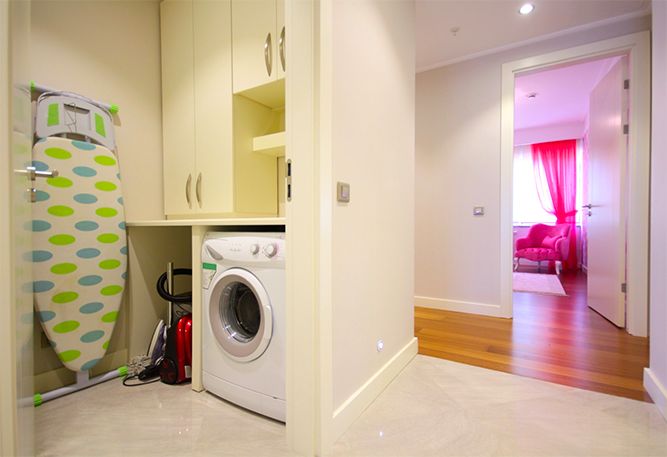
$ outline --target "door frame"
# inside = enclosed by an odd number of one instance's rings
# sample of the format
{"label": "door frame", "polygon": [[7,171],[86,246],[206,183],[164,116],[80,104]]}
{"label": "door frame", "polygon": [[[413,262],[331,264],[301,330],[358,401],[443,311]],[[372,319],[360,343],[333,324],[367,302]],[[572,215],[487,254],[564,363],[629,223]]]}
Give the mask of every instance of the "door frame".
{"label": "door frame", "polygon": [[[0,364],[6,368],[0,371],[0,455],[15,455],[17,447],[17,422],[15,338],[14,314],[10,305],[12,301],[12,259],[10,255],[1,255],[0,260],[0,345],[4,348],[0,353]],[[10,207],[12,207],[11,192],[12,173],[9,153],[10,149],[10,105],[3,102],[0,106],[0,195],[2,199],[0,203],[0,249],[6,253],[12,251]],[[0,89],[4,100],[11,100],[11,81],[9,57],[10,44],[9,25],[9,2],[0,2]]]}
{"label": "door frame", "polygon": [[648,336],[649,238],[650,136],[650,97],[651,93],[650,56],[650,31],[644,31],[632,34],[505,63],[502,68],[501,140],[500,221],[500,283],[501,287],[500,316],[511,318],[513,314],[513,296],[512,279],[513,239],[512,203],[513,193],[514,99],[515,77],[521,74],[559,65],[609,56],[625,54],[629,56],[630,97],[632,105],[630,109],[628,147],[635,154],[629,154],[627,172],[628,205],[626,215],[628,223],[627,236],[626,278],[627,284],[626,307],[626,327],[628,332],[637,336]]}
{"label": "door frame", "polygon": [[330,377],[330,349],[323,337],[327,329],[326,306],[322,301],[321,268],[326,267],[326,255],[321,252],[323,226],[330,221],[321,220],[321,206],[329,196],[320,187],[321,177],[319,172],[321,131],[318,127],[319,100],[320,12],[323,6],[320,1],[304,0],[285,0],[285,27],[288,32],[286,43],[287,62],[285,83],[286,121],[286,140],[285,159],[291,161],[291,183],[292,197],[285,204],[286,224],[286,300],[287,305],[286,358],[286,431],[288,444],[295,453],[306,456],[323,455],[330,421],[325,420],[331,395],[330,383],[325,383]]}
{"label": "door frame", "polygon": [[31,267],[24,256],[30,249],[29,236],[22,227],[30,218],[30,204],[25,193],[31,185],[28,177],[17,175],[15,170],[28,164],[32,138],[27,135],[30,128],[29,92],[26,75],[29,70],[30,1],[0,1],[0,99],[5,100],[0,106],[0,247],[3,254],[0,258],[0,344],[4,348],[0,353],[0,364],[4,368],[0,377],[0,455],[30,455],[34,453],[33,406],[32,402],[33,388],[32,342],[33,326],[32,293],[25,290],[25,286],[32,283]]}

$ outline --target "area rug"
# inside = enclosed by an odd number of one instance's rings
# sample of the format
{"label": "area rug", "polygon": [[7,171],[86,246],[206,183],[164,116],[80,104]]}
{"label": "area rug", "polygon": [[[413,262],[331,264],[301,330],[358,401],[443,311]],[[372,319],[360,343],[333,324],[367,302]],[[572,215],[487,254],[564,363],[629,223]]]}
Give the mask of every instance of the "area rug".
{"label": "area rug", "polygon": [[527,292],[563,296],[567,296],[557,275],[551,274],[523,273],[514,272],[513,275],[513,290],[519,292]]}

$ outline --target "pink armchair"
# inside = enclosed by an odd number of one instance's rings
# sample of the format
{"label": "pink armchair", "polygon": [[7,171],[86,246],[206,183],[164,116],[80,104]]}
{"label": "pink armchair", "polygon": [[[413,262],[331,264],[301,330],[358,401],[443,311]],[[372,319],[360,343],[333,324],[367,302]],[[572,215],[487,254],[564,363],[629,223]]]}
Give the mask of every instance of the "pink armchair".
{"label": "pink armchair", "polygon": [[514,270],[518,269],[520,261],[522,258],[538,262],[538,272],[541,267],[541,261],[554,261],[556,266],[556,273],[559,274],[562,269],[562,261],[567,259],[569,243],[569,237],[571,226],[570,224],[559,224],[555,226],[551,226],[543,224],[536,224],[531,227],[527,236],[516,240],[514,259],[515,261]]}

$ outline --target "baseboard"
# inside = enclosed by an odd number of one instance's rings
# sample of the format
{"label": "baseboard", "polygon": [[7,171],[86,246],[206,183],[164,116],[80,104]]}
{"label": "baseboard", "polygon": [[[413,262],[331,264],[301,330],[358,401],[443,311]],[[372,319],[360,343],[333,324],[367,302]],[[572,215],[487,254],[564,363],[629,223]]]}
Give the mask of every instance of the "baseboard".
{"label": "baseboard", "polygon": [[644,387],[659,410],[665,419],[667,420],[667,389],[655,375],[653,371],[649,368],[644,368],[644,379],[643,383]]}
{"label": "baseboard", "polygon": [[470,302],[452,300],[420,296],[415,296],[414,299],[415,306],[458,312],[484,315],[496,317],[506,317],[502,315],[500,305],[489,304]]}
{"label": "baseboard", "polygon": [[418,348],[417,338],[412,338],[410,342],[406,345],[396,354],[338,408],[334,411],[332,425],[332,443],[336,441],[352,424],[361,414],[377,397],[411,360],[417,354]]}

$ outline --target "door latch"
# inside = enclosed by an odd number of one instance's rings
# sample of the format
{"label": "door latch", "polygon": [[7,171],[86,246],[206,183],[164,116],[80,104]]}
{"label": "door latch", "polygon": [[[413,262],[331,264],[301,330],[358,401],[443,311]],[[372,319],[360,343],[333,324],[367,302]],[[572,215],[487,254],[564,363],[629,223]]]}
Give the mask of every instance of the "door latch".
{"label": "door latch", "polygon": [[286,199],[287,201],[291,201],[292,197],[292,162],[289,158],[286,162]]}
{"label": "door latch", "polygon": [[[15,170],[15,173],[27,176],[31,183],[35,182],[37,178],[54,178],[59,176],[59,172],[55,169],[50,171],[39,171],[33,166],[28,166],[22,170]],[[29,201],[33,203],[36,202],[36,190],[33,183],[26,191],[29,197]]]}

